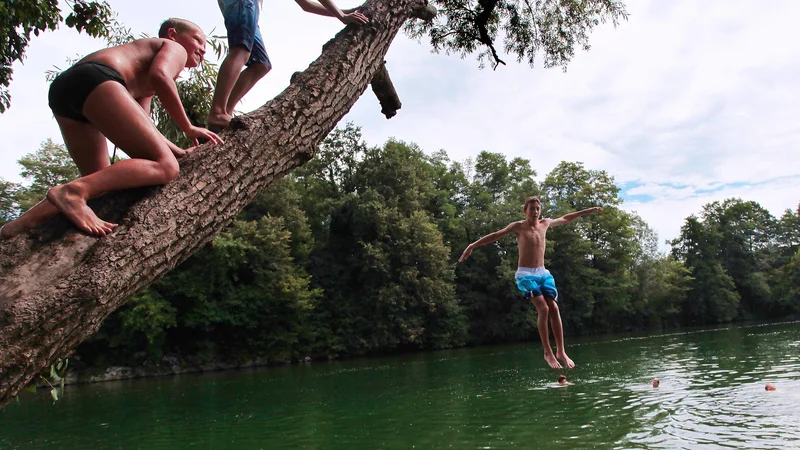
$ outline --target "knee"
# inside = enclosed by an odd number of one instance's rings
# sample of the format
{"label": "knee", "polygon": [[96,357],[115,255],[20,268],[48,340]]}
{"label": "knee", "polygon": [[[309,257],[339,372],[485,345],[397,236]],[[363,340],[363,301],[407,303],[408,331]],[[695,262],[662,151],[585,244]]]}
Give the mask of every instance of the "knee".
{"label": "knee", "polygon": [[557,304],[554,300],[547,300],[546,304],[548,308],[551,315],[555,315],[559,313],[559,308]]}
{"label": "knee", "polygon": [[549,314],[549,309],[548,305],[542,297],[537,297],[531,300],[536,309],[538,314],[541,315],[545,315]]}
{"label": "knee", "polygon": [[264,64],[259,63],[257,64],[253,64],[249,67],[254,73],[255,76],[260,79],[267,75],[270,71],[271,67]]}
{"label": "knee", "polygon": [[166,184],[173,180],[178,176],[180,168],[178,163],[175,158],[166,158],[160,162],[162,173],[162,184]]}

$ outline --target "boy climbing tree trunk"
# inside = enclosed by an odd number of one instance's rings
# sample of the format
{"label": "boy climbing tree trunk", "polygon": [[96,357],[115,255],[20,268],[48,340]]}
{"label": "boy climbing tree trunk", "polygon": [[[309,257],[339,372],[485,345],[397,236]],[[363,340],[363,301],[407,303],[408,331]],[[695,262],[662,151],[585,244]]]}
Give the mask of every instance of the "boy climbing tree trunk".
{"label": "boy climbing tree trunk", "polygon": [[91,204],[96,212],[120,225],[110,239],[100,239],[76,233],[67,221],[61,220],[33,233],[0,243],[0,406],[5,404],[40,371],[96,331],[104,318],[137,291],[159,277],[208,242],[265,186],[311,158],[317,145],[349,110],[367,87],[374,73],[380,66],[392,40],[414,9],[424,8],[424,4],[410,0],[367,3],[364,9],[371,18],[372,27],[347,27],[326,45],[321,56],[304,72],[297,74],[286,90],[263,107],[232,124],[224,145],[202,147],[184,161],[180,176],[173,182],[161,188],[114,193]]}

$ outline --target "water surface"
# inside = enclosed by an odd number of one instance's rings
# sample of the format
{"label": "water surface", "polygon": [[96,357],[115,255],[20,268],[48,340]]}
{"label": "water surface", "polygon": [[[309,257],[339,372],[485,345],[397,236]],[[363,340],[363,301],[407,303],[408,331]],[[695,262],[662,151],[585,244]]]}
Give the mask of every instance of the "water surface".
{"label": "water surface", "polygon": [[[554,372],[545,366],[539,344],[464,349],[404,356],[336,362],[316,362],[296,366],[69,386],[63,399],[54,405],[46,392],[22,393],[20,404],[11,403],[0,414],[0,449],[66,448],[73,449],[176,449],[180,448],[239,449],[363,449],[648,448],[800,448],[800,322],[771,325],[745,326],[627,336],[607,336],[568,341],[568,351],[579,366],[571,371]],[[565,373],[575,386],[556,387],[556,374]],[[778,391],[764,391],[766,381],[776,383]],[[659,389],[649,385],[654,376],[662,379]]]}

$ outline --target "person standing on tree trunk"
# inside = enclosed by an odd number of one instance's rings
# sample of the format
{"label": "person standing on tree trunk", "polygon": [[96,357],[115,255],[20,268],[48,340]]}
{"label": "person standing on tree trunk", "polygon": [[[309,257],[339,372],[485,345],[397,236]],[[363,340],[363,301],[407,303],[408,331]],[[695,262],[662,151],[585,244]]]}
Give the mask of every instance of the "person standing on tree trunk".
{"label": "person standing on tree trunk", "polygon": [[[110,191],[165,184],[177,177],[179,170],[178,159],[191,150],[181,149],[165,138],[156,128],[149,116],[152,97],[157,94],[164,107],[190,140],[204,139],[217,143],[223,142],[214,132],[192,125],[184,111],[175,81],[184,68],[197,67],[205,57],[206,37],[197,25],[187,20],[172,18],[161,24],[158,38],[141,39],[92,53],[56,77],[49,90],[49,103],[62,134],[66,146],[81,174],[80,178],[48,190],[46,198],[21,216],[0,228],[1,238],[10,238],[41,223],[44,219],[61,212],[82,231],[97,236],[108,235],[117,225],[98,218],[86,202]],[[110,165],[106,139],[110,140],[132,158]]]}
{"label": "person standing on tree trunk", "polygon": [[[537,310],[538,320],[537,326],[544,349],[544,359],[552,369],[562,369],[559,359],[569,369],[576,365],[567,355],[565,351],[562,322],[557,302],[558,295],[554,279],[548,270],[544,268],[544,258],[546,243],[546,232],[551,227],[569,223],[583,216],[603,209],[598,206],[565,215],[556,219],[539,219],[541,211],[541,201],[536,197],[528,197],[522,207],[527,219],[511,223],[503,229],[485,236],[468,246],[458,260],[462,262],[469,258],[473,249],[490,243],[512,234],[516,235],[519,249],[518,268],[515,277],[518,289],[529,298]],[[548,320],[552,327],[557,349],[554,356],[550,343]]]}
{"label": "person standing on tree trunk", "polygon": [[[207,122],[208,129],[219,132],[230,124],[235,107],[253,86],[271,70],[272,66],[266,51],[258,23],[261,0],[217,0],[224,17],[224,21],[228,36],[229,52],[219,68],[218,78]],[[354,9],[341,10],[330,0],[322,0],[318,3],[312,0],[296,0],[303,10],[319,15],[335,17],[345,24],[364,24],[369,21],[364,15]]]}

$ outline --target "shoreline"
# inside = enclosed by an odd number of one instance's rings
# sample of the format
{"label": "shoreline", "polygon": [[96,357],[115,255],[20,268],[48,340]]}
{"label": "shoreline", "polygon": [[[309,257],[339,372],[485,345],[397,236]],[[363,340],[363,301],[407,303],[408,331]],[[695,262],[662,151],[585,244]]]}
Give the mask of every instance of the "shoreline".
{"label": "shoreline", "polygon": [[[467,345],[460,347],[445,349],[413,350],[389,352],[385,353],[334,357],[319,355],[315,357],[307,356],[298,359],[285,361],[276,361],[258,357],[243,361],[231,362],[221,361],[199,362],[195,356],[184,357],[173,354],[165,354],[158,363],[148,362],[135,366],[112,365],[104,368],[86,366],[70,357],[70,366],[64,379],[66,385],[89,384],[133,379],[162,377],[178,375],[248,369],[262,367],[275,367],[345,360],[388,357],[393,356],[472,348],[514,345],[540,342],[536,340],[489,344]],[[604,336],[630,337],[645,335],[671,334],[677,332],[706,331],[734,326],[744,328],[756,326],[789,324],[800,322],[800,317],[792,316],[779,321],[745,321],[703,326],[656,328],[649,330],[616,333],[583,335],[572,338],[580,344],[583,339]],[[43,382],[37,382],[37,389],[48,385]]]}

